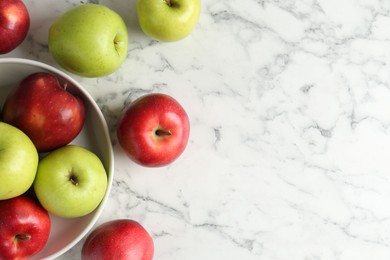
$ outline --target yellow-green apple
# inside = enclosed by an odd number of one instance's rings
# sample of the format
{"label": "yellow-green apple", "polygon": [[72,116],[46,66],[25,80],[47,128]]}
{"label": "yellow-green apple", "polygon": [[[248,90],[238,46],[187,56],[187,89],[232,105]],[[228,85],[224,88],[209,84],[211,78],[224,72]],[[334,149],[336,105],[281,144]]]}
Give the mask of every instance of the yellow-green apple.
{"label": "yellow-green apple", "polygon": [[0,122],[0,196],[0,200],[9,199],[20,195],[26,192],[32,186],[36,174],[39,158],[38,153],[34,145],[27,135],[17,128],[4,122]]}
{"label": "yellow-green apple", "polygon": [[48,47],[55,60],[65,69],[75,74],[86,77],[101,77],[112,73],[119,68],[127,56],[128,42],[128,33],[126,25],[121,16],[111,9],[105,6],[97,4],[86,4],[77,6],[69,10],[61,16],[53,23],[49,29]]}
{"label": "yellow-green apple", "polygon": [[141,165],[151,167],[158,167],[167,165],[171,163],[179,157],[185,149],[188,142],[190,127],[188,115],[182,106],[173,98],[165,94],[155,93],[145,95],[132,102],[125,110],[118,121],[117,134],[118,142],[130,159]]}
{"label": "yellow-green apple", "polygon": [[138,20],[141,28],[145,34],[154,39],[167,42],[178,41],[188,36],[193,30],[198,21],[200,14],[200,0],[137,0],[137,4],[136,4]]}
{"label": "yellow-green apple", "polygon": [[9,52],[16,48],[23,42],[27,35],[29,29],[30,23],[30,18],[28,10],[24,4],[21,0],[1,0],[0,3],[0,54],[4,54]]}
{"label": "yellow-green apple", "polygon": [[152,260],[154,253],[154,246],[153,239],[142,225],[134,220],[126,219],[117,219],[102,224],[93,230],[88,236],[83,246],[81,256],[82,260],[109,259],[113,259],[122,260],[126,259],[137,260]]}
{"label": "yellow-green apple", "polygon": [[83,127],[85,119],[85,107],[83,101],[78,97],[67,91],[68,83],[59,81],[57,77],[50,73],[44,72],[38,72],[30,75],[23,79],[19,85],[7,96],[3,109],[3,121],[17,127],[27,134],[33,142],[39,152],[46,152],[67,144],[71,142],[76,137]]}
{"label": "yellow-green apple", "polygon": [[99,205],[103,198],[107,189],[107,175],[104,167],[98,156],[94,153],[80,146],[74,145],[67,145],[52,151],[39,162],[36,177],[33,185],[36,196],[43,207],[50,212],[58,216],[66,218],[80,217],[88,214],[94,210]]}
{"label": "yellow-green apple", "polygon": [[47,242],[50,234],[51,222],[48,212],[41,207],[37,201],[24,195],[23,195],[10,199],[0,201],[0,259],[27,259],[41,251]]}

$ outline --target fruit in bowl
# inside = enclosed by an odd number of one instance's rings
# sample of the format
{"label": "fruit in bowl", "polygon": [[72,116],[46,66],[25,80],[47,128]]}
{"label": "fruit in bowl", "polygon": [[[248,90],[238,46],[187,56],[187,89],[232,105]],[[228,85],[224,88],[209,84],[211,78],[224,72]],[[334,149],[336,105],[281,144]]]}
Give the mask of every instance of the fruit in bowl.
{"label": "fruit in bowl", "polygon": [[[87,234],[99,217],[106,203],[111,187],[113,179],[114,167],[113,153],[107,124],[101,111],[94,100],[84,88],[71,77],[60,70],[43,63],[25,59],[11,58],[0,58],[0,106],[5,103],[9,93],[12,93],[22,80],[32,74],[39,72],[44,72],[53,74],[62,82],[66,82],[68,91],[82,99],[85,107],[85,122],[79,134],[73,139],[69,145],[76,145],[84,148],[95,154],[100,160],[105,170],[105,176],[107,183],[103,198],[97,207],[91,212],[85,216],[72,218],[63,218],[49,212],[51,222],[51,226],[49,238],[43,249],[35,255],[29,258],[29,260],[46,259],[55,259],[71,248]],[[41,160],[46,157],[49,153],[40,153]],[[34,190],[31,187],[27,194]]]}
{"label": "fruit in bowl", "polygon": [[37,150],[28,136],[17,128],[4,122],[0,122],[0,200],[9,199],[20,195],[26,192],[30,187],[34,181],[38,164],[38,159],[39,159]]}
{"label": "fruit in bowl", "polygon": [[69,143],[78,135],[83,126],[85,118],[85,107],[83,101],[77,96],[67,91],[67,82],[60,82],[58,78],[51,73],[45,72],[37,72],[29,75],[21,81],[21,82],[7,97],[3,107],[3,121],[17,127],[29,136],[39,152],[47,152],[60,147]]}
{"label": "fruit in bowl", "polygon": [[129,105],[124,111],[118,122],[117,132],[118,142],[131,160],[141,165],[149,167],[160,167],[170,164],[182,154],[188,142],[190,127],[189,119],[187,114],[183,107],[173,98],[165,94],[154,93],[140,97]]}
{"label": "fruit in bowl", "polygon": [[79,5],[69,10],[61,16],[53,23],[49,29],[48,46],[50,52],[59,65],[70,72],[85,77],[101,77],[112,73],[117,70],[124,61],[127,55],[128,43],[128,34],[126,25],[122,18],[115,12],[106,6],[97,4],[86,4]]}
{"label": "fruit in bowl", "polygon": [[41,207],[37,201],[25,195],[6,200],[0,200],[0,259],[26,259],[38,253],[45,246],[50,234],[51,222],[48,212]]}
{"label": "fruit in bowl", "polygon": [[23,42],[26,37],[29,30],[30,24],[30,18],[28,10],[24,4],[22,0],[1,0],[0,3],[0,54],[5,54],[11,51],[17,47]]}
{"label": "fruit in bowl", "polygon": [[98,156],[86,149],[82,147],[74,145],[67,145],[51,152],[42,159],[39,163],[34,185],[34,190],[37,197],[42,206],[48,211],[61,217],[78,217],[87,215],[97,207],[103,198],[105,194],[107,186],[107,175],[104,167]]}

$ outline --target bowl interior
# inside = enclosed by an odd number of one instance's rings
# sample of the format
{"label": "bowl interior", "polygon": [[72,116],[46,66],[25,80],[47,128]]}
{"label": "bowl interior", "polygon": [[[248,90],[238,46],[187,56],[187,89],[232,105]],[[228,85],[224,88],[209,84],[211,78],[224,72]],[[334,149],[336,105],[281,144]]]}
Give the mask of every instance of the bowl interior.
{"label": "bowl interior", "polygon": [[94,225],[102,211],[108,197],[110,191],[113,178],[113,153],[108,130],[106,122],[101,111],[91,96],[84,90],[82,86],[66,74],[59,70],[48,65],[38,62],[24,59],[4,58],[0,59],[0,106],[1,108],[10,90],[19,84],[22,79],[32,73],[37,72],[49,72],[54,74],[62,80],[67,80],[69,91],[78,95],[83,99],[87,110],[86,119],[83,129],[72,143],[82,146],[97,154],[105,167],[108,177],[108,187],[105,196],[97,209],[84,217],[64,219],[50,214],[52,225],[50,236],[48,242],[41,252],[30,259],[54,259],[67,251],[83,238]]}

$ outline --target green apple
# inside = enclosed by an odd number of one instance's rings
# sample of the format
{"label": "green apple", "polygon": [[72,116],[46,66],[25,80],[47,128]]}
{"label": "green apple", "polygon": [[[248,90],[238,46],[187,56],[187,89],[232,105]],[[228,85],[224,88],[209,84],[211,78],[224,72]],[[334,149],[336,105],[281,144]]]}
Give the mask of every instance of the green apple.
{"label": "green apple", "polygon": [[137,14],[139,23],[144,33],[150,37],[157,40],[169,42],[181,40],[190,34],[196,25],[200,15],[200,0],[137,0]]}
{"label": "green apple", "polygon": [[97,4],[83,4],[69,10],[57,19],[49,28],[48,44],[49,50],[56,61],[65,69],[74,74],[86,77],[101,77],[112,73],[118,69],[124,61],[127,55],[128,43],[128,33],[126,25],[121,16],[109,8],[105,6]]}
{"label": "green apple", "polygon": [[17,128],[4,122],[0,122],[0,200],[9,199],[20,195],[26,192],[32,186],[36,174],[39,158],[37,150],[32,142],[27,135]]}
{"label": "green apple", "polygon": [[83,147],[75,145],[67,145],[52,151],[39,162],[36,177],[34,183],[34,190],[41,205],[48,211],[58,216],[66,218],[78,217],[86,215],[93,211],[99,205],[103,198],[107,189],[107,175],[104,167],[101,161],[97,155]]}

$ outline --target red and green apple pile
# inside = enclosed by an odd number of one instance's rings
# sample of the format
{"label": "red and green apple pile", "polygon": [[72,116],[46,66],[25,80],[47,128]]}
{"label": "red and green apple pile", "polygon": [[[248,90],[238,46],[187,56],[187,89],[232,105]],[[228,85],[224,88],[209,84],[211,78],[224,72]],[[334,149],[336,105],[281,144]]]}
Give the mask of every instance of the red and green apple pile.
{"label": "red and green apple pile", "polygon": [[[67,91],[68,83],[60,83],[56,76],[47,72],[36,72],[20,80],[20,84],[12,89],[4,102],[2,112],[2,120],[0,124],[0,176],[2,180],[0,187],[0,211],[8,214],[0,214],[0,259],[13,259],[30,256],[39,252],[46,242],[50,231],[50,221],[47,220],[48,212],[63,218],[71,218],[84,216],[95,210],[102,200],[107,189],[107,173],[99,157],[85,148],[70,143],[79,133],[84,125],[85,117],[85,106],[82,99]],[[14,209],[16,205],[20,205],[18,209]]]}
{"label": "red and green apple pile", "polygon": [[[0,235],[0,259],[27,258],[39,252],[47,241],[51,229],[49,213],[65,218],[81,217],[93,211],[102,200],[107,189],[107,174],[99,157],[87,149],[70,143],[77,137],[84,125],[86,108],[81,98],[68,91],[66,82],[60,81],[54,74],[39,71],[21,79],[7,97],[0,112]],[[122,17],[107,7],[97,4],[80,4],[60,16],[50,27],[48,33],[48,49],[55,61],[65,70],[84,77],[101,77],[115,72],[126,59],[128,47],[128,30]],[[182,154],[188,142],[190,127],[188,115],[178,101],[172,97],[161,93],[153,93],[139,98],[125,108],[119,119],[116,132],[119,144],[130,159],[141,166],[150,167],[162,167],[170,164]],[[129,219],[119,219],[104,223],[91,232],[84,243],[81,255],[82,259],[97,259],[97,256],[109,259],[151,260],[155,251],[151,235],[137,222]],[[177,41],[187,37],[193,30],[200,15],[200,0],[137,0],[136,5],[139,24],[145,34],[158,41]],[[21,44],[28,33],[30,18],[27,9],[21,0],[0,0],[0,54],[8,53]]]}

